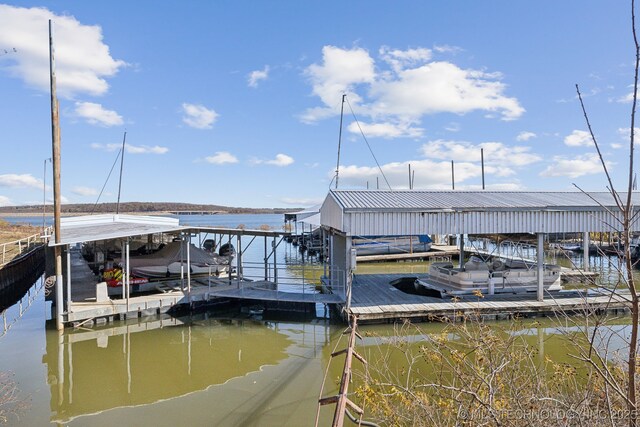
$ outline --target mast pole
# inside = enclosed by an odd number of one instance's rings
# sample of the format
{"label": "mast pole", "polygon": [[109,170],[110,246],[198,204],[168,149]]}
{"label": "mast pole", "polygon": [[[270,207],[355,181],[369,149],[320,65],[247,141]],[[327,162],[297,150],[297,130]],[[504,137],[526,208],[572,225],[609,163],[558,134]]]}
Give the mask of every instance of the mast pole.
{"label": "mast pole", "polygon": [[121,191],[122,176],[123,170],[123,164],[125,149],[126,136],[126,132],[125,130],[122,144],[121,155],[121,161],[120,170],[119,183],[118,194],[116,210],[116,214],[119,214],[119,207]]}
{"label": "mast pole", "polygon": [[56,321],[57,329],[60,330],[64,329],[63,320],[64,306],[63,308],[62,258],[60,242],[61,242],[60,226],[61,208],[61,187],[60,183],[61,179],[61,144],[59,120],[59,107],[56,92],[56,84],[52,21],[49,19],[49,40],[50,74],[51,112],[52,134],[52,151],[54,206],[54,216],[55,250],[56,298]]}
{"label": "mast pole", "polygon": [[481,148],[481,164],[482,182],[482,189],[485,190],[485,183],[484,164],[484,157],[483,148]]}
{"label": "mast pole", "polygon": [[343,116],[344,104],[346,96],[346,94],[342,94],[341,111],[340,118],[339,139],[338,146],[337,161],[336,172],[335,189],[338,189],[339,171],[340,156],[341,144],[342,129],[343,123]]}
{"label": "mast pole", "polygon": [[452,159],[451,164],[451,174],[452,190],[455,190],[455,175],[454,166],[454,162]]}

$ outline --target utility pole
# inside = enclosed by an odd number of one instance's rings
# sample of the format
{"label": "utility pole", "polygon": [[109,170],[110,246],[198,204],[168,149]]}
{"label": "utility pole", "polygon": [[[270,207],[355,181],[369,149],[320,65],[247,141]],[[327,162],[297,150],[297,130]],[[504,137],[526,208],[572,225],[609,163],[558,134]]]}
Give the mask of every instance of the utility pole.
{"label": "utility pole", "polygon": [[59,120],[59,108],[56,93],[56,82],[52,21],[49,20],[49,38],[50,72],[51,110],[52,132],[52,152],[53,174],[54,210],[55,256],[56,292],[56,321],[57,329],[61,331],[64,327],[63,322],[63,315],[64,311],[63,302],[62,258],[60,242],[61,242],[60,220],[61,212],[61,190],[60,186],[61,176],[61,144]]}

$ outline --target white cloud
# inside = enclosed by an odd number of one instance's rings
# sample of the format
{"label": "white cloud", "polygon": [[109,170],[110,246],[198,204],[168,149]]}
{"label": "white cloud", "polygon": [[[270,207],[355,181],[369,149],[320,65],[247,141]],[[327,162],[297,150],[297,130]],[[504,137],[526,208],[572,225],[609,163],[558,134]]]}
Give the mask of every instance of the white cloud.
{"label": "white cloud", "polygon": [[44,185],[43,181],[34,177],[30,174],[2,174],[0,177],[0,187],[21,188],[26,188],[24,187],[42,189]]}
{"label": "white cloud", "polygon": [[202,105],[183,103],[182,108],[184,114],[183,118],[183,122],[189,126],[198,129],[211,129],[219,115],[213,109],[209,109]]}
{"label": "white cloud", "polygon": [[389,64],[397,74],[407,67],[416,67],[422,65],[427,62],[432,58],[432,53],[430,49],[423,48],[413,49],[409,49],[404,51],[397,49],[391,49],[386,46],[384,46],[379,49],[379,54],[382,60]]}
{"label": "white cloud", "polygon": [[93,188],[81,186],[78,186],[71,189],[72,193],[82,196],[94,196],[98,194],[97,190]]}
{"label": "white cloud", "polygon": [[303,122],[311,123],[339,114],[341,94],[347,93],[350,105],[359,116],[369,118],[372,123],[402,123],[408,131],[413,131],[425,115],[440,113],[466,114],[475,111],[499,114],[503,120],[513,120],[525,113],[516,98],[504,96],[506,85],[500,81],[501,74],[461,68],[451,62],[431,61],[431,50],[422,48],[404,50],[394,50],[383,46],[379,52],[381,61],[377,64],[367,51],[361,48],[343,49],[332,46],[324,46],[322,63],[309,66],[305,72],[312,87],[313,94],[318,96],[323,105],[308,109],[300,116]]}
{"label": "white cloud", "polygon": [[251,163],[256,164],[266,164],[275,166],[282,167],[288,166],[294,163],[294,159],[286,154],[277,154],[275,158],[267,160],[263,159],[251,159]]}
{"label": "white cloud", "polygon": [[13,204],[13,203],[8,197],[0,195],[0,206],[12,206]]}
{"label": "white cloud", "polygon": [[[582,176],[603,173],[603,169],[601,163],[597,154],[587,154],[572,158],[567,158],[563,156],[555,156],[553,159],[553,163],[539,175],[547,177],[558,177],[563,176],[571,178],[576,178]],[[608,168],[615,164],[614,163],[606,162]]]}
{"label": "white cloud", "polygon": [[517,141],[528,141],[528,140],[536,137],[537,136],[535,133],[528,131],[523,131],[518,134],[516,138]]}
{"label": "white cloud", "polygon": [[[138,146],[129,144],[125,144],[125,152],[132,154],[165,154],[170,150],[166,147],[158,146],[152,146],[142,145]],[[106,144],[92,143],[91,148],[104,151],[111,152],[117,151],[121,149],[122,145],[113,143],[111,144]]]}
{"label": "white cloud", "polygon": [[356,85],[364,83],[373,83],[376,76],[374,68],[374,62],[366,50],[359,48],[349,50],[331,46],[324,46],[322,50],[323,56],[322,64],[312,64],[304,71],[313,86],[312,92],[322,100],[324,106],[307,110],[301,117],[302,122],[314,122],[321,118],[330,117],[340,112],[340,100],[343,93],[349,93],[351,104],[357,104],[360,98],[354,91]]}
{"label": "white cloud", "polygon": [[633,92],[632,92],[627,93],[627,94],[616,99],[616,102],[623,103],[631,103],[633,100]]}
{"label": "white cloud", "polygon": [[[630,137],[630,132],[631,128],[629,127],[625,127],[627,128],[618,128],[618,132],[621,137],[628,140]],[[636,138],[640,137],[640,128],[636,127],[634,129],[634,138]]]}
{"label": "white cloud", "polygon": [[433,140],[423,144],[420,149],[422,153],[425,157],[445,160],[481,162],[481,149],[483,149],[485,165],[493,165],[505,171],[513,167],[522,167],[543,160],[540,156],[531,152],[531,147],[523,146],[509,146],[499,142],[487,142],[476,144],[464,141]]}
{"label": "white cloud", "polygon": [[25,8],[6,5],[0,5],[0,46],[16,48],[18,53],[5,58],[8,65],[3,67],[12,76],[21,79],[31,86],[43,91],[49,92],[49,58],[48,33],[48,20],[51,19],[54,25],[54,35],[57,89],[60,96],[70,98],[77,94],[104,95],[109,87],[106,78],[114,76],[126,63],[111,56],[109,48],[103,41],[102,28],[96,25],[84,25],[71,15],[57,15],[45,8]]}
{"label": "white cloud", "polygon": [[611,148],[615,149],[619,149],[623,147],[623,145],[618,143],[612,143],[610,144]]}
{"label": "white cloud", "polygon": [[259,82],[268,78],[269,74],[269,66],[264,66],[266,67],[262,70],[257,70],[253,71],[249,74],[248,81],[248,85],[251,87],[258,87]]}
{"label": "white cloud", "polygon": [[290,165],[294,163],[294,159],[291,157],[285,154],[277,154],[274,160],[268,160],[264,163],[280,167],[282,167]]}
{"label": "white cloud", "polygon": [[463,51],[463,49],[459,47],[455,46],[445,45],[434,45],[433,50],[439,53],[449,53],[456,54]]}
{"label": "white cloud", "polygon": [[88,102],[75,102],[76,108],[75,112],[77,116],[85,119],[88,123],[98,125],[109,127],[112,126],[118,126],[123,124],[123,119],[117,112],[110,110],[106,110],[101,104]]}
{"label": "white cloud", "polygon": [[126,152],[132,154],[165,154],[170,150],[166,147],[157,146],[151,146],[143,145],[137,146],[129,144],[126,144],[125,147]]}
{"label": "white cloud", "polygon": [[584,131],[580,130],[574,130],[572,133],[564,138],[564,143],[568,146],[576,147],[585,146],[593,146],[593,141],[589,132]]}
{"label": "white cloud", "polygon": [[460,124],[457,122],[452,122],[445,126],[445,130],[449,131],[450,132],[459,132],[461,128]]}
{"label": "white cloud", "polygon": [[324,198],[298,198],[287,197],[280,199],[281,202],[288,205],[298,207],[313,206],[321,204],[324,200]]}
{"label": "white cloud", "polygon": [[[438,162],[430,160],[412,160],[404,162],[394,162],[380,165],[384,175],[393,189],[408,189],[408,165],[411,164],[411,169],[415,172],[414,177],[415,188],[428,189],[451,189],[451,165],[449,161]],[[365,188],[368,182],[370,188],[375,188],[378,179],[380,189],[389,189],[377,166],[341,165],[339,172],[340,186]],[[481,176],[481,168],[479,164],[461,162],[455,164],[455,174],[456,184],[472,178],[477,178]],[[328,178],[333,178],[336,171],[328,172]]]}
{"label": "white cloud", "polygon": [[367,138],[368,137],[396,138],[403,137],[417,138],[423,135],[424,131],[422,128],[414,127],[407,123],[371,123],[359,122],[359,127],[357,122],[351,122],[346,129],[353,133],[360,133],[360,128]]}
{"label": "white cloud", "polygon": [[238,163],[238,159],[235,156],[228,152],[216,152],[215,155],[206,157],[205,159],[208,163],[221,165],[222,164],[229,164]]}
{"label": "white cloud", "polygon": [[[415,177],[414,188],[431,189],[451,189],[451,161],[454,161],[456,189],[470,189],[481,188],[482,169],[481,164],[481,149],[484,149],[485,177],[492,176],[491,184],[486,188],[497,189],[522,189],[521,183],[513,182],[513,177],[507,182],[496,182],[496,178],[512,177],[517,174],[517,169],[542,161],[541,157],[531,152],[531,148],[522,146],[510,146],[497,142],[487,142],[476,144],[464,141],[456,141],[434,140],[421,145],[420,152],[425,158],[401,162],[393,162],[380,166],[393,189],[409,188],[407,170],[410,164]],[[340,184],[348,186],[366,187],[367,181],[370,188],[375,188],[377,179],[381,188],[388,188],[379,169],[375,167],[351,165],[346,166],[340,165]],[[329,178],[334,178],[334,170],[328,173]]]}

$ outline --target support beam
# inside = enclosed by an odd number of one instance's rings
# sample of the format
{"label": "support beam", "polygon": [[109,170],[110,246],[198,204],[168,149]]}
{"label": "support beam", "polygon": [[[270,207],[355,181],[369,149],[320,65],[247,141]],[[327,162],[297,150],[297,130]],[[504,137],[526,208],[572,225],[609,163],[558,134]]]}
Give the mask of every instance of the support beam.
{"label": "support beam", "polygon": [[544,238],[544,233],[537,233],[537,267],[537,285],[538,283],[537,292],[537,301],[544,301]]}
{"label": "support beam", "polygon": [[464,265],[465,252],[464,249],[464,234],[460,234],[459,237],[459,268],[462,269]]}
{"label": "support beam", "polygon": [[125,244],[125,251],[126,269],[123,275],[123,284],[126,288],[126,309],[127,313],[129,312],[130,300],[130,243],[127,237]]}
{"label": "support beam", "polygon": [[71,262],[70,245],[67,245],[66,248],[67,252],[66,261],[67,268],[66,287],[66,303],[65,310],[68,311],[71,301]]}
{"label": "support beam", "polygon": [[187,294],[189,305],[191,302],[191,262],[190,255],[191,237],[191,233],[189,233],[188,238],[186,243],[187,245],[186,249],[187,265]]}
{"label": "support beam", "polygon": [[[243,260],[242,262],[243,253],[242,240],[240,235],[238,235],[236,239],[237,241],[237,247],[236,254],[237,254],[236,258],[237,272],[236,272],[238,281],[239,280],[241,280],[243,276]],[[232,267],[230,261],[229,266],[229,274],[231,274]]]}
{"label": "support beam", "polygon": [[589,232],[583,232],[583,263],[582,267],[585,272],[589,271],[589,247],[590,245]]}

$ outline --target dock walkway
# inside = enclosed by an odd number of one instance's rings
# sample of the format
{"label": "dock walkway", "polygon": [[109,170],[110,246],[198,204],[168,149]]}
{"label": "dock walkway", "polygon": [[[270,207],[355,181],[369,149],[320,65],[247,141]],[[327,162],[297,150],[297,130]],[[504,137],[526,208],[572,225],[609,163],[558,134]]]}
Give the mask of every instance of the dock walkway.
{"label": "dock walkway", "polygon": [[[588,295],[580,291],[574,291],[547,293],[543,302],[536,301],[536,293],[486,295],[482,298],[463,296],[458,301],[405,293],[391,285],[391,281],[412,276],[405,274],[362,274],[353,276],[352,296],[349,314],[357,315],[360,322],[391,322],[404,319],[429,320],[439,317],[453,317],[463,314],[476,313],[488,318],[505,318],[515,316],[550,315],[561,311],[576,312],[587,310],[606,310],[611,311],[626,310],[625,294],[607,295]],[[127,300],[118,296],[101,303],[96,300],[96,284],[98,280],[78,253],[72,253],[72,300],[64,321],[77,324],[97,318],[134,317],[167,313],[173,306],[228,299],[239,299],[255,301],[280,301],[284,302],[336,304],[340,310],[346,305],[342,295],[307,292],[286,292],[278,290],[273,282],[263,281],[240,281],[236,279],[200,277],[192,278],[191,291],[187,291],[186,280],[174,279],[157,282],[158,293],[132,296]]]}
{"label": "dock walkway", "polygon": [[375,275],[355,275],[353,281],[351,306],[349,312],[358,316],[360,322],[378,322],[393,321],[405,319],[428,320],[439,317],[449,317],[472,313],[495,319],[522,316],[548,315],[563,312],[574,313],[586,310],[626,310],[628,297],[621,293],[615,294],[591,295],[578,291],[545,292],[545,300],[541,302],[536,300],[536,293],[484,295],[482,299],[472,295],[464,296],[457,301],[404,293],[389,283],[411,275],[393,274],[377,274]]}

